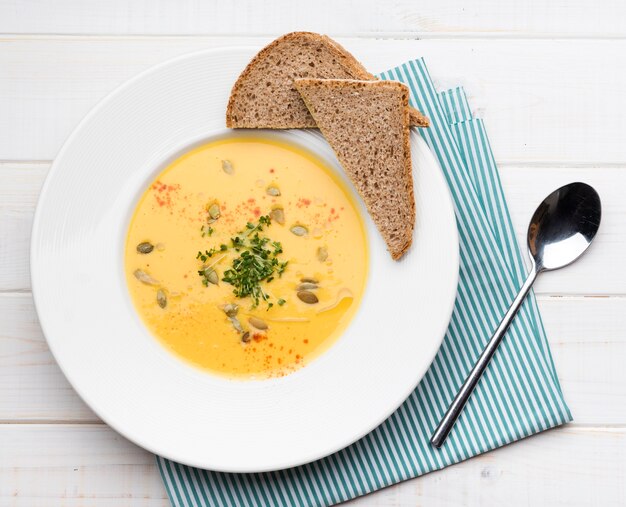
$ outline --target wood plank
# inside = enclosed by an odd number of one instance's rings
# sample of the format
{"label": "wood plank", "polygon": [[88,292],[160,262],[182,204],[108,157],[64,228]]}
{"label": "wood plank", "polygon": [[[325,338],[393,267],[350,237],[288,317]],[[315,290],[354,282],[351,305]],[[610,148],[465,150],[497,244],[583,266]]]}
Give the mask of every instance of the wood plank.
{"label": "wood plank", "polygon": [[[626,491],[623,486],[626,475],[626,428],[588,428],[569,426],[541,434],[448,468],[358,499],[352,505],[373,506],[412,505],[435,506],[478,505],[486,507],[507,505],[560,506],[617,506],[626,503]],[[152,456],[126,441],[105,426],[25,425],[1,425],[0,433],[0,503],[15,507],[78,506],[165,506],[167,502]]]}
{"label": "wood plank", "polygon": [[165,507],[169,505],[163,485],[157,471],[153,455],[135,446],[104,425],[0,425],[0,505],[39,507],[63,505],[69,507],[87,506],[94,507],[136,506],[147,507]]}
{"label": "wood plank", "polygon": [[623,365],[626,357],[626,298],[582,297],[575,298],[553,297],[540,297],[538,302],[549,340],[556,368],[566,401],[571,409],[575,422],[582,424],[626,424],[626,370]]}
{"label": "wood plank", "polygon": [[42,334],[35,311],[31,294],[0,294],[0,382],[0,421],[55,421],[70,420],[75,422],[98,421],[97,417],[81,400],[65,378],[53,357]]}
{"label": "wood plank", "polygon": [[[626,370],[623,365],[626,354],[626,298],[564,297],[540,297],[540,307],[551,344],[554,358],[565,396],[577,423],[592,424],[626,424]],[[49,352],[35,314],[30,293],[0,294],[0,315],[5,316],[0,321],[0,421],[60,421],[95,422],[97,418],[69,386]]]}
{"label": "wood plank", "polygon": [[[466,85],[473,106],[486,121],[498,159],[502,162],[597,163],[626,164],[626,147],[620,135],[626,129],[626,118],[615,112],[626,85],[626,40],[387,40],[339,39],[373,71],[379,71],[415,57],[424,56],[439,87]],[[3,38],[0,53],[0,103],[0,160],[50,160],[79,121],[103,96],[125,80],[154,64],[178,55],[203,49],[244,44],[262,46],[269,37],[38,37],[12,36]]]}
{"label": "wood plank", "polygon": [[340,2],[318,0],[313,8],[286,0],[268,0],[261,3],[249,2],[245,9],[228,2],[204,2],[156,0],[148,3],[113,0],[106,2],[87,2],[79,0],[66,0],[49,3],[26,0],[1,0],[0,5],[0,33],[76,34],[183,34],[266,34],[273,35],[297,29],[344,35],[384,35],[429,37],[436,36],[522,36],[526,37],[565,36],[618,37],[624,35],[626,30],[622,21],[626,13],[623,2],[604,0],[592,3],[581,0],[565,2],[546,2],[539,0],[529,0],[525,2],[487,0],[471,3],[461,0],[434,2],[426,0],[401,0],[385,3],[373,0]]}
{"label": "wood plank", "polygon": [[[566,183],[577,180],[585,181],[595,186],[602,197],[604,213],[601,230],[592,248],[581,260],[566,269],[542,275],[536,285],[537,292],[545,294],[624,294],[626,290],[626,264],[622,262],[623,253],[626,249],[626,203],[621,192],[626,185],[626,169],[592,167],[588,168],[564,167],[532,167],[503,165],[501,169],[501,175],[520,244],[524,247],[527,224],[536,206],[551,191]],[[29,240],[34,207],[38,193],[49,165],[39,164],[6,164],[0,164],[0,291],[29,289]]]}
{"label": "wood plank", "polygon": [[34,164],[0,164],[0,290],[22,290],[30,287],[29,257],[30,243],[30,235],[36,202],[42,185],[49,168],[50,164]]}

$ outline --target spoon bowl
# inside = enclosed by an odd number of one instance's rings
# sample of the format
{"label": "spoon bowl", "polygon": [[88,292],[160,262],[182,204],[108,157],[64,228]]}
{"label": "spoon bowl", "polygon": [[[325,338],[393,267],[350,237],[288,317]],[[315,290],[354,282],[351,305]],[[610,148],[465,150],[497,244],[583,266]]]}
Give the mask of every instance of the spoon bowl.
{"label": "spoon bowl", "polygon": [[582,255],[590,245],[598,230],[601,219],[601,203],[598,193],[590,186],[584,183],[576,182],[564,186],[556,190],[546,197],[533,214],[528,230],[527,239],[529,252],[534,264],[535,270],[539,272],[558,269],[569,265]]}

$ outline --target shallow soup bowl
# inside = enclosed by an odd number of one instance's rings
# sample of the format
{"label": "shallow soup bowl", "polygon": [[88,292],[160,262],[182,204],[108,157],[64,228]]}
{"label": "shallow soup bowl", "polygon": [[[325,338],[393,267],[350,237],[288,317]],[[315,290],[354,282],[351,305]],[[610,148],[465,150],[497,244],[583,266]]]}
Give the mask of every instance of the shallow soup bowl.
{"label": "shallow soup bowl", "polygon": [[[235,48],[191,54],[160,65],[133,79],[104,99],[79,125],[56,158],[42,191],[33,226],[31,253],[32,284],[36,308],[50,348],[71,385],[103,421],[140,446],[178,462],[209,469],[236,472],[257,472],[289,467],[312,461],[345,447],[375,428],[405,400],[422,378],[441,344],[453,308],[458,274],[458,236],[450,196],[441,171],[423,140],[414,132],[411,137],[417,217],[413,246],[400,262],[393,261],[359,197],[355,193],[327,143],[316,131],[244,132],[223,129],[226,102],[233,82],[256,49]],[[168,352],[147,330],[132,306],[124,274],[123,256],[128,224],[140,196],[164,167],[190,149],[221,137],[258,135],[295,145],[321,159],[351,191],[365,225],[369,252],[368,280],[360,307],[344,334],[325,352],[306,366],[284,377],[253,381],[232,380],[195,368]]]}

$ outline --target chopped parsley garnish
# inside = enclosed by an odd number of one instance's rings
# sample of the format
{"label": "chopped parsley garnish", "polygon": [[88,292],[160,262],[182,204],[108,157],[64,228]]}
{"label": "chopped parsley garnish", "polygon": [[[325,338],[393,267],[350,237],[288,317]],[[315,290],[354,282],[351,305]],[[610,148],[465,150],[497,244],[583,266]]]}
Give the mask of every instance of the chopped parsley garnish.
{"label": "chopped parsley garnish", "polygon": [[211,236],[214,232],[214,231],[213,227],[207,225],[203,225],[200,229],[202,237]]}
{"label": "chopped parsley garnish", "polygon": [[[270,217],[266,215],[260,217],[257,223],[248,222],[244,230],[230,239],[230,245],[222,244],[219,249],[214,247],[204,252],[198,252],[197,258],[204,263],[216,254],[231,249],[239,254],[232,260],[231,267],[224,272],[223,281],[232,285],[234,295],[241,298],[251,297],[254,307],[258,306],[261,300],[265,301],[269,310],[273,305],[269,296],[262,286],[262,282],[270,283],[276,276],[280,277],[286,268],[288,262],[280,260],[278,256],[283,252],[281,244],[261,234],[271,223]],[[202,278],[206,277],[205,270],[197,271]],[[284,305],[284,300],[280,299],[277,304]]]}
{"label": "chopped parsley garnish", "polygon": [[218,249],[214,247],[209,250],[205,250],[204,252],[198,251],[196,258],[204,262],[205,262],[216,254],[221,252],[225,252],[228,250],[228,246],[222,243]]}

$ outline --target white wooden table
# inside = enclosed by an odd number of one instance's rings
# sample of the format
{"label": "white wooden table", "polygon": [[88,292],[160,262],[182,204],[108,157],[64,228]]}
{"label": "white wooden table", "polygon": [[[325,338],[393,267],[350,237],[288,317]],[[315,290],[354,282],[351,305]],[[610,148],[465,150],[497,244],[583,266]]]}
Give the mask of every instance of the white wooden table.
{"label": "white wooden table", "polygon": [[453,0],[447,2],[416,0],[319,0],[309,5],[290,0],[236,2],[155,0],[149,2],[61,0],[0,0],[0,506],[162,506],[168,503],[152,457],[103,425],[68,385],[48,351],[33,308],[28,270],[29,233],[37,195],[53,158],[74,126],[97,101],[127,78],[156,63],[190,51],[243,44],[261,45],[283,32],[306,28],[335,36],[374,72],[418,56],[424,56],[439,87],[463,84],[477,113],[486,121],[517,230],[521,239],[533,208],[545,194],[563,183],[581,179],[595,186],[603,199],[604,215],[600,235],[588,255],[569,269],[542,277],[536,288],[558,371],[575,423],[358,500],[361,505],[532,505],[626,505],[626,267],[623,261],[626,239],[626,4],[620,0],[571,1]]}

